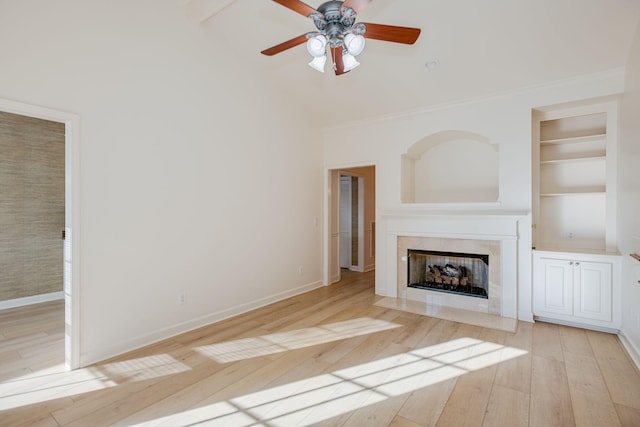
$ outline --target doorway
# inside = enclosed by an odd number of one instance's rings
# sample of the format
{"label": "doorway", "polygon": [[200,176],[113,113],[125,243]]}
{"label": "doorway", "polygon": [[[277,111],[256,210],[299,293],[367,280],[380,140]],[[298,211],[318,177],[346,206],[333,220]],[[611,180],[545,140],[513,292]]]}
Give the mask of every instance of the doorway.
{"label": "doorway", "polygon": [[324,284],[330,284],[341,280],[341,268],[356,272],[367,272],[375,269],[375,165],[327,170],[327,177],[325,223],[326,234],[325,239],[326,244]]}
{"label": "doorway", "polygon": [[339,237],[340,268],[363,272],[361,249],[363,246],[362,237],[363,239],[364,209],[364,205],[363,178],[354,176],[340,174],[339,220],[339,227],[340,239]]}
{"label": "doorway", "polygon": [[62,293],[65,305],[65,364],[68,369],[74,369],[80,367],[79,348],[79,265],[78,261],[79,251],[79,179],[79,119],[77,115],[69,113],[3,99],[0,99],[0,112],[8,113],[29,118],[40,119],[63,125],[64,133],[64,230],[60,230],[60,238],[64,237],[62,248]]}

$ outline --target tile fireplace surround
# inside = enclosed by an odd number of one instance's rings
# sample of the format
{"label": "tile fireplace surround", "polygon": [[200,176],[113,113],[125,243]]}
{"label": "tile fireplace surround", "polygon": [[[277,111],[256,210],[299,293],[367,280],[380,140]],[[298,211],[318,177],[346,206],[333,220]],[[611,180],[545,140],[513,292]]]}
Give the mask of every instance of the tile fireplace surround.
{"label": "tile fireplace surround", "polygon": [[[501,315],[501,301],[502,297],[501,276],[501,245],[499,241],[474,239],[444,238],[409,236],[398,236],[397,267],[397,294],[402,298],[424,301],[452,307],[492,314]],[[409,249],[415,249],[433,251],[452,252],[489,255],[489,283],[488,300],[467,296],[450,294],[407,287],[408,271],[408,264],[406,258]]]}
{"label": "tile fireplace surround", "polygon": [[[380,249],[379,253],[380,259],[376,280],[376,293],[383,296],[424,302],[428,305],[436,305],[491,314],[513,319],[517,319],[518,305],[517,297],[518,223],[525,215],[520,213],[470,212],[408,212],[386,212],[381,214],[378,223]],[[413,249],[484,254],[489,255],[489,300],[407,287],[407,252],[408,248]]]}

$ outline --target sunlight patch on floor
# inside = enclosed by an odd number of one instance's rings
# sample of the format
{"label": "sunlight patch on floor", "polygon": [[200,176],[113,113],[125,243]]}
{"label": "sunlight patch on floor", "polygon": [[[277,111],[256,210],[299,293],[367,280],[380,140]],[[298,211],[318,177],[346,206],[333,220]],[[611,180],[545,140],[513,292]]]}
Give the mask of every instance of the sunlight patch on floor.
{"label": "sunlight patch on floor", "polygon": [[0,383],[0,410],[6,410],[89,392],[100,390],[116,386],[116,382],[94,368],[86,368],[69,372],[64,369],[59,372],[53,373],[40,372]]}
{"label": "sunlight patch on floor", "polygon": [[59,372],[48,373],[51,369],[0,383],[0,410],[5,410],[43,402],[60,398],[68,397],[115,387],[125,382],[136,382],[185,372],[191,368],[166,354],[152,356],[110,363],[72,371],[56,368]]}
{"label": "sunlight patch on floor", "polygon": [[156,425],[166,422],[172,425],[184,426],[201,423],[229,426],[251,426],[255,425],[286,426],[302,424],[307,425],[328,420],[334,417],[404,394],[493,365],[524,355],[527,351],[470,338],[462,338],[423,348],[348,368],[279,386],[220,402],[203,402],[196,408],[138,425]]}
{"label": "sunlight patch on floor", "polygon": [[402,325],[365,317],[320,326],[277,333],[196,347],[195,351],[220,363],[225,363],[274,354],[290,350],[298,349],[387,330],[402,327]]}
{"label": "sunlight patch on floor", "polygon": [[[141,381],[179,374],[188,371],[190,367],[167,354],[160,354],[151,356],[124,360],[99,365],[69,372],[61,365],[36,373],[30,373],[12,380],[0,382],[0,410],[10,409],[55,399],[73,396],[114,387],[124,383]],[[272,354],[401,327],[401,325],[370,318],[361,318],[315,327],[307,328],[199,347],[194,350],[219,362],[225,363],[260,356]],[[234,420],[246,418],[244,413],[234,406],[231,415]],[[228,405],[221,405],[225,408],[223,412],[228,410]]]}
{"label": "sunlight patch on floor", "polygon": [[130,381],[142,381],[165,376],[178,374],[190,370],[190,367],[178,361],[168,354],[161,354],[142,358],[132,359],[100,365],[99,369],[118,382]]}

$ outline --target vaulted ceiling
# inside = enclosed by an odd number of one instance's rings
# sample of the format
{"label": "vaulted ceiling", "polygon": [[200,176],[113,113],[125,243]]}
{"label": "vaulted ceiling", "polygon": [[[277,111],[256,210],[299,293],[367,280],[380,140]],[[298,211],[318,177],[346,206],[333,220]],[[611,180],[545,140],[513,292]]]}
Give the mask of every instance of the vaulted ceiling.
{"label": "vaulted ceiling", "polygon": [[[603,72],[624,67],[640,17],[640,0],[373,0],[358,16],[358,21],[422,28],[422,33],[415,46],[368,40],[364,51],[358,58],[362,66],[342,76],[336,76],[328,70],[323,75],[306,65],[311,60],[303,44],[272,57],[261,55],[262,50],[299,35],[315,30],[312,21],[270,0],[184,0],[185,11],[214,43],[225,43],[232,53],[226,59],[259,74],[289,101],[312,116],[321,126],[425,108]],[[433,70],[426,67],[426,62],[439,61],[439,67]],[[308,5],[317,8],[323,0],[305,0]]]}

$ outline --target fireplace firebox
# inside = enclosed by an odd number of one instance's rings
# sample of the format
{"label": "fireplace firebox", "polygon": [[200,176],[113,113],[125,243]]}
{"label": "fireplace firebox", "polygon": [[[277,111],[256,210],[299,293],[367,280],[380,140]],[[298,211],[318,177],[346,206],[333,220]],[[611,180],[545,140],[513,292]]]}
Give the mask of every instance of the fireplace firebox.
{"label": "fireplace firebox", "polygon": [[408,287],[424,289],[488,299],[489,281],[489,256],[482,254],[472,254],[408,249]]}

